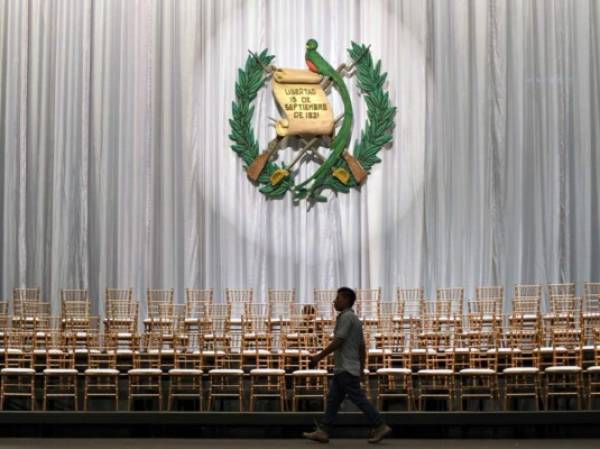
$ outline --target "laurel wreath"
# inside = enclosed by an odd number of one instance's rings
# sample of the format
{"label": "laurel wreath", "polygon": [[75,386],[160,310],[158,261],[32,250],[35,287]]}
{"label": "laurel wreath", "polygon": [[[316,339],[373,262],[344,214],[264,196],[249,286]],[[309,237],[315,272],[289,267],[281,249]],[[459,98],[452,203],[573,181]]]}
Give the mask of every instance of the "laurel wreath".
{"label": "laurel wreath", "polygon": [[[394,125],[394,116],[397,109],[390,104],[389,93],[383,89],[388,73],[381,73],[381,60],[374,64],[368,47],[352,42],[348,52],[353,61],[358,61],[355,66],[358,85],[367,103],[367,119],[360,138],[355,144],[353,154],[367,172],[377,163],[382,162],[377,155],[381,148],[392,140],[391,130]],[[232,150],[240,156],[247,168],[259,154],[259,147],[252,128],[252,118],[255,110],[252,104],[259,90],[263,87],[268,76],[264,69],[276,56],[268,54],[269,50],[265,49],[255,57],[248,56],[244,69],[238,69],[238,79],[235,86],[236,99],[232,104],[232,117],[229,121],[231,128],[230,138],[233,142]],[[260,192],[269,198],[282,198],[294,185],[294,179],[290,176],[275,185],[271,184],[271,175],[279,168],[285,168],[284,162],[279,166],[270,160],[265,166],[257,182]],[[350,188],[359,186],[352,176],[346,184],[330,174],[324,181],[323,188],[329,188],[337,192],[349,192]],[[339,168],[349,171],[349,167],[343,158],[339,158],[334,165],[334,170]]]}

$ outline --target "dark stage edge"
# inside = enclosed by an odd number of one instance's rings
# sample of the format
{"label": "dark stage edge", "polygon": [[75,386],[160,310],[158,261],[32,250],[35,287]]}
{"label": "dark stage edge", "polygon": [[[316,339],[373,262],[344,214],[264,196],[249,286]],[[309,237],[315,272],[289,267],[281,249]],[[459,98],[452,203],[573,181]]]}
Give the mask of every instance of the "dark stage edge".
{"label": "dark stage edge", "polygon": [[[60,411],[48,412],[1,411],[0,416],[0,436],[5,437],[72,437],[199,438],[298,438],[302,432],[311,429],[314,421],[321,414],[310,412],[257,412],[253,413],[223,412],[75,412]],[[386,421],[394,430],[393,436],[399,438],[600,438],[600,411],[545,411],[541,412],[391,412],[383,413]],[[332,436],[351,438],[366,438],[369,430],[364,417],[361,413],[348,412],[339,414],[338,425]]]}

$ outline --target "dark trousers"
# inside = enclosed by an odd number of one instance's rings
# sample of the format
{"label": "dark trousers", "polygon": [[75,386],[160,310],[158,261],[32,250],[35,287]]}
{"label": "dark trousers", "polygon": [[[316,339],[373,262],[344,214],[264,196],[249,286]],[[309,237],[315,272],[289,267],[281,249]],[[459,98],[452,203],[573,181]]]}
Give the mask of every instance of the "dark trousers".
{"label": "dark trousers", "polygon": [[352,375],[346,372],[342,372],[334,375],[330,385],[327,401],[325,414],[321,422],[321,426],[324,430],[329,431],[333,425],[340,406],[346,396],[364,413],[372,427],[376,427],[382,424],[383,420],[380,414],[368,400],[361,388],[360,383],[360,377]]}

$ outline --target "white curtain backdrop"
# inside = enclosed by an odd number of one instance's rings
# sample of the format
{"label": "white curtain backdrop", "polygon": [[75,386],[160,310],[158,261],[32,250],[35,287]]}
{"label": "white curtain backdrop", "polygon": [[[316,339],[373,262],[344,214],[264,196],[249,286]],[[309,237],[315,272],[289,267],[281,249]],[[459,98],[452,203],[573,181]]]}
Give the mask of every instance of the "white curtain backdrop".
{"label": "white curtain backdrop", "polygon": [[[0,0],[0,295],[10,298],[13,286],[39,286],[58,312],[60,288],[89,287],[100,315],[105,287],[133,287],[137,298],[144,298],[145,288],[174,288],[180,303],[186,287],[212,287],[220,300],[224,287],[253,288],[261,301],[269,288],[296,288],[300,301],[311,301],[313,288],[382,286],[385,298],[391,298],[395,288],[424,286],[430,296],[436,287],[465,286],[469,297],[477,285],[600,280],[600,3],[593,0],[386,1],[60,0]],[[237,72],[250,50],[270,49],[279,67],[304,67],[304,42],[312,36],[319,41],[322,54],[335,65],[346,60],[351,39],[367,44],[389,74],[387,87],[397,111],[393,143],[360,191],[340,195],[309,210],[288,198],[268,202],[245,177],[240,159],[230,150],[228,123]],[[255,129],[262,147],[273,137],[267,118],[277,114],[267,88],[256,101]],[[362,130],[366,113],[354,79],[349,79],[355,108],[354,137]],[[335,97],[336,116],[341,105]]]}

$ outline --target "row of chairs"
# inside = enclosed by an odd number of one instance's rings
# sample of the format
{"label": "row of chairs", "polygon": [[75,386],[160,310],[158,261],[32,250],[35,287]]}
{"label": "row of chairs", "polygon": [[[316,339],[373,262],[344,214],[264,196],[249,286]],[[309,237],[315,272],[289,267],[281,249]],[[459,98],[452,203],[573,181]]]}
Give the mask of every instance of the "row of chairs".
{"label": "row of chairs", "polygon": [[[63,334],[50,335],[45,350],[33,349],[29,335],[11,332],[8,348],[3,349],[3,363],[0,372],[0,409],[4,408],[7,400],[14,397],[30,399],[31,409],[35,408],[35,378],[43,376],[43,410],[54,399],[72,399],[76,410],[78,401],[78,379],[83,377],[84,410],[88,409],[89,400],[97,398],[112,398],[118,409],[120,376],[127,376],[129,410],[137,399],[156,399],[161,408],[164,378],[169,378],[168,395],[169,410],[175,400],[192,399],[203,409],[203,380],[208,380],[208,409],[212,410],[218,400],[235,399],[243,412],[244,379],[249,379],[249,411],[254,411],[256,401],[263,399],[276,399],[282,411],[288,409],[288,390],[293,411],[297,411],[302,400],[318,399],[324,407],[327,391],[328,377],[332,375],[333,361],[331,355],[315,367],[309,366],[309,354],[328,343],[330,329],[296,337],[297,345],[276,353],[256,348],[233,354],[227,336],[190,334],[165,343],[167,337],[160,333],[144,333],[138,349],[128,352],[103,342],[81,352],[69,346]],[[513,399],[530,398],[537,409],[541,400],[546,409],[553,409],[558,398],[573,398],[578,409],[583,408],[583,398],[587,398],[587,407],[592,407],[594,398],[600,397],[600,329],[595,330],[595,343],[588,368],[583,368],[584,347],[578,345],[577,332],[567,329],[556,329],[552,346],[547,348],[537,346],[533,335],[526,331],[511,336],[515,343],[506,348],[497,348],[490,338],[478,337],[477,343],[467,347],[449,347],[444,335],[436,333],[421,336],[423,347],[413,348],[404,346],[400,335],[380,335],[381,347],[369,351],[364,375],[366,392],[370,393],[368,378],[377,378],[376,397],[380,407],[391,401],[404,400],[409,410],[415,407],[424,411],[428,400],[444,400],[451,411],[457,400],[461,409],[466,400],[502,401],[503,409],[509,409]]]}

